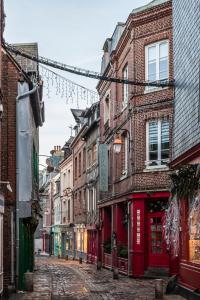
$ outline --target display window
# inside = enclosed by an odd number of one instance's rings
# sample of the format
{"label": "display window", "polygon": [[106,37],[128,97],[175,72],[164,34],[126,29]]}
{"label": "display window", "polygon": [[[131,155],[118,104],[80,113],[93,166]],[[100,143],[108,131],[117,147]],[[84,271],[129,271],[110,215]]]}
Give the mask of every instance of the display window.
{"label": "display window", "polygon": [[200,191],[198,194],[193,200],[189,201],[189,258],[191,262],[195,263],[200,264]]}

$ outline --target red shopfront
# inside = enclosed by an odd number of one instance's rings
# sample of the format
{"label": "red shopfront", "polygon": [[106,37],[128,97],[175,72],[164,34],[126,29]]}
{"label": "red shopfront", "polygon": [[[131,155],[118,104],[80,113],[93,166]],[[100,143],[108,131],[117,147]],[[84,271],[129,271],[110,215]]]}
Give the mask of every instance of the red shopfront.
{"label": "red shopfront", "polygon": [[[199,298],[200,288],[200,233],[200,203],[195,209],[191,216],[191,201],[188,199],[180,199],[180,228],[181,226],[180,235],[180,248],[179,279],[179,284],[188,291],[196,292]],[[171,163],[171,167],[178,170],[181,166],[188,165],[200,165],[200,146],[196,146],[188,151],[181,157]],[[200,197],[200,194],[197,195]]]}
{"label": "red shopfront", "polygon": [[[101,217],[103,222],[102,235],[102,256],[103,266],[111,268],[118,267],[119,272],[138,277],[143,276],[147,270],[163,270],[165,274],[177,274],[177,262],[172,259],[167,251],[165,242],[163,236],[163,226],[165,210],[168,204],[169,192],[156,192],[152,193],[137,193],[126,196],[126,201],[123,201],[107,206],[101,208]],[[116,251],[112,251],[112,244],[110,249],[108,246],[108,241],[112,241],[113,231],[116,235],[116,242],[119,250],[119,245],[127,245],[128,253],[127,259],[119,257],[119,254],[116,258]],[[127,227],[123,226],[126,214],[124,216],[124,209],[121,208],[128,206],[128,215],[129,223]]]}
{"label": "red shopfront", "polygon": [[163,225],[164,221],[165,211],[168,203],[168,199],[170,195],[169,192],[155,192],[153,193],[138,193],[132,195],[131,216],[132,244],[132,272],[133,276],[141,276],[150,271],[157,273],[162,270],[162,274],[167,274],[169,275],[177,273],[177,261],[172,259],[167,251],[163,233],[164,229]]}

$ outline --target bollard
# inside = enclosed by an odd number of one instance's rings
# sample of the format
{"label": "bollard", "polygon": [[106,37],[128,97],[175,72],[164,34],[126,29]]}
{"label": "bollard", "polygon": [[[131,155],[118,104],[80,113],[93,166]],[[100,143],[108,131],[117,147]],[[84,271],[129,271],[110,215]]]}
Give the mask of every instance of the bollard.
{"label": "bollard", "polygon": [[25,290],[29,292],[32,292],[33,290],[33,273],[31,272],[27,272],[24,274],[25,286]]}
{"label": "bollard", "polygon": [[163,299],[164,291],[163,284],[163,280],[161,279],[156,279],[155,282],[155,299]]}
{"label": "bollard", "polygon": [[65,258],[65,260],[68,260],[68,255],[66,255]]}
{"label": "bollard", "polygon": [[79,257],[79,264],[82,264],[82,257]]}
{"label": "bollard", "polygon": [[101,261],[97,261],[97,270],[101,270],[102,266]]}
{"label": "bollard", "polygon": [[117,279],[115,280],[119,279],[119,273],[117,268],[114,268],[113,273],[113,279]]}

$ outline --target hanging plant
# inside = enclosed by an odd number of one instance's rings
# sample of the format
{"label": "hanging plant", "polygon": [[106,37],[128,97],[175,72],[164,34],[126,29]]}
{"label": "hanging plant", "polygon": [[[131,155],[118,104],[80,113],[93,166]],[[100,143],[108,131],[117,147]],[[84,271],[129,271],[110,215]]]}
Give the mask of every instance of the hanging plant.
{"label": "hanging plant", "polygon": [[172,194],[176,194],[178,199],[190,199],[194,198],[197,192],[199,187],[200,177],[200,165],[186,165],[182,167],[177,171],[172,172],[170,175],[172,182],[172,186],[171,190]]}

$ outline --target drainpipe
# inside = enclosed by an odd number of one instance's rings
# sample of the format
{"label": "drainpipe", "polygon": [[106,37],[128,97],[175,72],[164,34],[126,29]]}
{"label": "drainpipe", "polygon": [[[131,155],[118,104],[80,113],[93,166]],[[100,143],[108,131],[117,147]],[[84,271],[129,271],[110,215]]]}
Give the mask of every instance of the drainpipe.
{"label": "drainpipe", "polygon": [[130,224],[130,207],[131,203],[130,200],[127,204],[128,221],[128,277],[130,273],[130,268],[131,264],[130,259],[131,259],[130,252],[130,227],[131,229]]}
{"label": "drainpipe", "polygon": [[[18,288],[19,282],[19,187],[19,168],[18,151],[19,147],[18,130],[18,105],[16,104],[16,278],[17,286]],[[16,103],[19,101],[20,100],[30,95],[34,94],[37,90],[37,86],[36,86],[31,90],[29,91],[17,96],[16,99]]]}

